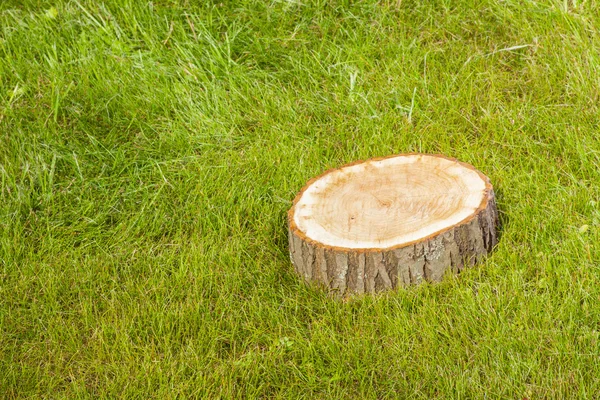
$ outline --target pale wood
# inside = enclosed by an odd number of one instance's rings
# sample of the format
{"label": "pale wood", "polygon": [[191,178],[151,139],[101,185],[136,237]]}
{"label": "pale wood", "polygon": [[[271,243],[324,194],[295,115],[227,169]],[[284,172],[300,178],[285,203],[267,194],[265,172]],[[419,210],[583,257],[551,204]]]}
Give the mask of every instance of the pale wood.
{"label": "pale wood", "polygon": [[372,292],[429,281],[440,281],[448,270],[457,273],[467,266],[476,263],[496,245],[498,217],[493,189],[489,179],[470,165],[440,155],[406,154],[358,162],[329,171],[309,181],[296,197],[288,215],[290,257],[297,272],[307,280],[319,282],[340,294]]}

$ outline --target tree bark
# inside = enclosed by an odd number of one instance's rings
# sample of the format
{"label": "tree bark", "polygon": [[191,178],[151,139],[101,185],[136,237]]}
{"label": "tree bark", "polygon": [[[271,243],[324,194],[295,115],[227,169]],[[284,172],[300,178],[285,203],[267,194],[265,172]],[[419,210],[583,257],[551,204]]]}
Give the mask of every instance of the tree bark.
{"label": "tree bark", "polygon": [[441,281],[448,270],[457,273],[481,260],[497,243],[498,214],[493,189],[487,177],[470,165],[438,155],[407,154],[351,164],[342,168],[329,171],[309,182],[296,197],[288,215],[290,257],[296,272],[308,281],[319,282],[340,295],[370,293],[421,283]]}

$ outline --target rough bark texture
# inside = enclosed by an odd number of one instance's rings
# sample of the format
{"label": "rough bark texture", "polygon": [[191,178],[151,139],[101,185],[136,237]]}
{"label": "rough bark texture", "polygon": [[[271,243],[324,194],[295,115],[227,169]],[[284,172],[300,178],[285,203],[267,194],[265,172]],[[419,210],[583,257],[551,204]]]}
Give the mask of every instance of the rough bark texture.
{"label": "rough bark texture", "polygon": [[424,281],[435,282],[440,281],[448,270],[457,273],[466,267],[475,264],[495,246],[498,240],[497,236],[498,214],[493,190],[489,189],[487,205],[461,224],[449,228],[436,235],[402,247],[379,251],[375,249],[363,250],[341,249],[329,246],[324,246],[300,234],[290,226],[289,233],[289,246],[291,259],[296,271],[308,281],[320,282],[340,295],[370,293],[420,283]]}

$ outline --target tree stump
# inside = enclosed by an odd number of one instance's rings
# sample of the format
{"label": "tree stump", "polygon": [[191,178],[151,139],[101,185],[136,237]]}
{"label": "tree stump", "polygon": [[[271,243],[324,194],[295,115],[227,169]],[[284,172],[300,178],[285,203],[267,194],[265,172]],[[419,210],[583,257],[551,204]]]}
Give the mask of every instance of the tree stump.
{"label": "tree stump", "polygon": [[440,155],[406,154],[358,162],[328,171],[309,181],[296,197],[288,214],[290,256],[296,271],[307,280],[319,282],[340,294],[369,293],[428,281],[433,282],[440,281],[448,270],[458,273],[465,267],[476,263],[496,245],[498,217],[493,189],[488,178],[472,166]]}

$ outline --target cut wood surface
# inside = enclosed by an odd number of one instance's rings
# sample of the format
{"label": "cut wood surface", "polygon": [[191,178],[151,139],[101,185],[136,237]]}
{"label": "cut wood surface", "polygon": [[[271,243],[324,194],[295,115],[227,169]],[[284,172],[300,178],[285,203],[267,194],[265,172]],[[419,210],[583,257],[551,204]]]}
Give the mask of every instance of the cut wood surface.
{"label": "cut wood surface", "polygon": [[354,163],[325,173],[309,181],[296,197],[288,215],[290,256],[296,271],[307,280],[319,282],[341,294],[372,292],[428,281],[440,281],[448,269],[456,273],[468,265],[472,265],[491,250],[497,242],[497,212],[492,185],[487,177],[470,165],[440,155],[406,154]]}

